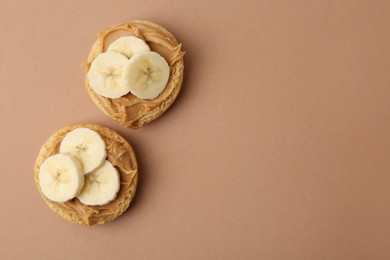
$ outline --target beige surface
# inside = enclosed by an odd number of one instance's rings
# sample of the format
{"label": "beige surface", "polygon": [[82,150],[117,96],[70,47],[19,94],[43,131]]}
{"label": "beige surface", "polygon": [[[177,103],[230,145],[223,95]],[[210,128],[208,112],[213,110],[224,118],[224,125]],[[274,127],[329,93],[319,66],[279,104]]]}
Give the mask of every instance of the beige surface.
{"label": "beige surface", "polygon": [[[87,257],[93,259],[378,259],[390,259],[390,12],[390,2],[386,0],[324,0],[182,1],[64,1],[30,1],[2,0],[1,5],[0,28],[1,36],[0,69],[1,153],[0,225],[1,259],[63,259]],[[33,166],[40,147],[50,134],[62,126],[86,122],[97,123],[111,127],[126,137],[136,152],[139,165],[139,184],[134,203],[124,215],[111,223],[90,228],[68,223],[49,210],[34,186]],[[128,19],[145,19],[157,22],[172,31],[187,52],[185,78],[182,90],[175,104],[158,120],[136,131],[126,129],[107,117],[93,104],[84,88],[84,70],[82,66],[99,30]]]}

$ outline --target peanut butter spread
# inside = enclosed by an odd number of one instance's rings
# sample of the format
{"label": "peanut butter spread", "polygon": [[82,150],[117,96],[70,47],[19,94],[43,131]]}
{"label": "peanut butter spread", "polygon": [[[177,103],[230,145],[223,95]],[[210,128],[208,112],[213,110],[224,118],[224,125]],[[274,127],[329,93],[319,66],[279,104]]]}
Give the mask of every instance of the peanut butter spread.
{"label": "peanut butter spread", "polygon": [[120,189],[115,200],[106,205],[100,206],[89,206],[82,203],[76,198],[64,203],[59,203],[51,201],[42,195],[43,198],[51,209],[66,219],[79,224],[89,225],[102,224],[110,221],[123,213],[127,208],[135,193],[138,178],[137,171],[137,164],[134,152],[128,142],[111,129],[96,125],[88,124],[62,128],[56,134],[52,135],[42,147],[34,167],[35,179],[37,186],[40,192],[39,181],[39,169],[42,163],[49,157],[58,153],[61,142],[67,133],[78,127],[86,127],[96,131],[102,136],[106,144],[107,156],[107,160],[111,162],[118,170],[120,174]]}
{"label": "peanut butter spread", "polygon": [[157,98],[148,100],[140,99],[130,93],[115,99],[107,98],[96,94],[90,87],[87,78],[86,83],[87,89],[95,103],[108,115],[119,122],[126,127],[131,128],[138,128],[156,118],[166,111],[176,98],[180,90],[183,78],[183,70],[184,68],[183,57],[185,53],[181,49],[182,45],[178,43],[173,35],[165,29],[158,25],[147,21],[133,21],[116,25],[98,34],[98,39],[93,46],[89,55],[87,63],[87,73],[92,62],[100,53],[105,52],[111,43],[120,37],[132,35],[144,40],[150,46],[151,50],[156,52],[165,58],[170,67],[170,76],[167,84],[164,90]]}

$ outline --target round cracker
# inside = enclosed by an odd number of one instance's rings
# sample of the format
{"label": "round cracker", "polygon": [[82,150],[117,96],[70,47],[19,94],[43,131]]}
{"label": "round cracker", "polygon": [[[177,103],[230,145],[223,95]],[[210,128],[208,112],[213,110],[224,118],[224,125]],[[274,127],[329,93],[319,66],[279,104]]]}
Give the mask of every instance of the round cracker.
{"label": "round cracker", "polygon": [[[112,221],[126,211],[134,197],[136,190],[138,178],[138,169],[135,154],[129,143],[121,136],[113,130],[99,125],[91,124],[81,124],[62,128],[59,130],[48,139],[42,147],[36,160],[34,167],[34,177],[37,188],[43,199],[52,210],[63,218],[74,223],[89,226],[97,224],[103,224]],[[107,155],[107,160],[111,162],[118,170],[120,174],[121,185],[117,198],[105,206],[89,206],[83,204],[76,198],[64,203],[59,203],[51,201],[42,194],[39,184],[39,169],[43,162],[49,157],[58,153],[60,144],[66,134],[75,129],[82,127],[89,128],[99,133],[106,143]]]}
{"label": "round cracker", "polygon": [[[124,104],[131,103],[137,98],[130,93],[120,98],[121,100],[102,97],[96,94],[89,85],[88,78],[86,76],[85,85],[90,97],[93,101],[104,113],[124,126],[128,128],[136,129],[154,120],[166,112],[176,99],[182,86],[184,70],[184,61],[183,57],[185,53],[181,51],[181,44],[179,44],[173,34],[158,24],[149,21],[141,20],[136,20],[123,23],[117,24],[99,33],[99,38],[93,45],[88,56],[87,65],[87,73],[92,62],[98,55],[104,52],[104,41],[101,39],[102,35],[106,35],[113,30],[122,30],[126,29],[126,26],[136,27],[138,31],[137,24],[148,27],[148,29],[158,33],[161,35],[160,39],[165,38],[169,45],[181,53],[180,58],[176,60],[172,65],[169,61],[170,69],[170,81],[173,87],[169,95],[163,95],[165,91],[158,97],[151,100],[146,100],[149,104],[155,102],[152,106],[132,105],[130,113],[128,112]],[[141,102],[142,98],[137,100]],[[151,39],[150,43],[154,43]],[[142,116],[138,117],[140,113]]]}

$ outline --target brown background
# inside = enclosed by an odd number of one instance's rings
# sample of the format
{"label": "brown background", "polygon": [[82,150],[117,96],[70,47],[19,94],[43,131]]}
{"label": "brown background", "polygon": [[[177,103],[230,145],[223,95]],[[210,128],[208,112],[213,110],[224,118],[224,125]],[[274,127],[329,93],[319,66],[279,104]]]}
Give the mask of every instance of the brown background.
{"label": "brown background", "polygon": [[[0,22],[1,43],[0,56],[1,166],[0,258],[59,259],[120,259],[390,259],[390,2],[359,0],[180,1],[28,1],[2,0]],[[110,224],[89,228],[68,223],[50,211],[38,194],[33,179],[33,165],[41,145],[50,135],[63,126],[89,122],[112,127],[128,139],[138,155],[140,170],[140,184],[136,199],[125,214]],[[107,117],[93,104],[84,88],[85,72],[82,65],[98,32],[106,27],[130,19],[146,19],[160,23],[175,34],[187,53],[184,85],[178,100],[164,116],[151,124],[136,131],[126,129]]]}

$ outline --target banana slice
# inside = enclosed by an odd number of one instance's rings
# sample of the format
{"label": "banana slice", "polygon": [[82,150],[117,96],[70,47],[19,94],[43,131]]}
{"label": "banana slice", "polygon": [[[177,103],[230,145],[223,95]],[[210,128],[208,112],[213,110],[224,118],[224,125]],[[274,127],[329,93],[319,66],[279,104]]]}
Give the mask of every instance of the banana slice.
{"label": "banana slice", "polygon": [[121,54],[114,52],[106,52],[98,55],[93,61],[91,65],[90,69],[88,73],[88,79],[90,87],[99,95],[110,98],[117,98],[123,96],[129,92],[130,88],[122,83],[122,76],[124,67],[128,61],[127,57]]}
{"label": "banana slice", "polygon": [[93,172],[85,176],[85,184],[81,192],[78,197],[81,202],[87,205],[104,205],[114,200],[115,199],[120,188],[120,179],[118,171],[110,162],[106,160],[100,168]]}
{"label": "banana slice", "polygon": [[168,81],[170,72],[170,68],[168,64],[164,58],[159,54],[155,52],[149,51],[151,52],[143,52],[135,53],[132,57],[128,62],[124,69],[123,76],[123,81],[124,85],[130,88],[130,92],[139,98],[144,99],[152,99],[157,97],[164,89]]}
{"label": "banana slice", "polygon": [[135,53],[140,52],[150,51],[150,47],[147,45],[145,41],[141,39],[134,36],[123,36],[114,41],[108,48],[107,51],[110,52],[116,52],[121,54],[125,56],[130,59]]}
{"label": "banana slice", "polygon": [[88,128],[77,128],[67,134],[62,141],[60,147],[60,153],[71,154],[75,155],[81,162],[83,166],[84,171],[86,174],[91,172],[97,168],[102,164],[106,157],[106,145],[103,139],[97,132],[92,130]]}
{"label": "banana slice", "polygon": [[70,155],[57,154],[46,159],[42,164],[39,171],[39,183],[42,193],[50,200],[57,202],[65,202],[78,196],[84,185],[84,175],[82,166],[77,159]]}

